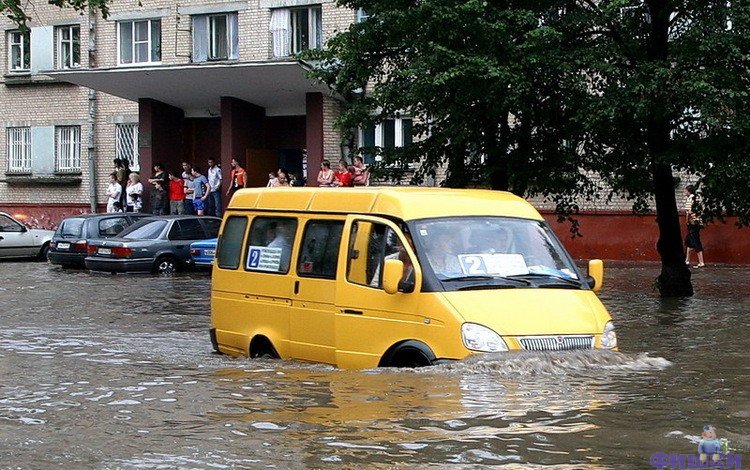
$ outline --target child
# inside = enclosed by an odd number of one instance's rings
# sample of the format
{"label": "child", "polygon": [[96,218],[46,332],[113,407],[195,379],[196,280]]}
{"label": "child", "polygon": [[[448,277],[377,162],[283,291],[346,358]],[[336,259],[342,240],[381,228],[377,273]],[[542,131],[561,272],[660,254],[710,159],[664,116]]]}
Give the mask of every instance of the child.
{"label": "child", "polygon": [[141,211],[142,207],[142,203],[138,194],[134,193],[133,193],[129,196],[131,196],[131,204],[129,204],[128,208],[130,209],[132,208],[131,212],[137,213]]}
{"label": "child", "polygon": [[111,211],[108,210],[108,212],[120,213],[123,212],[122,205],[122,203],[118,200],[113,203],[113,210]]}
{"label": "child", "polygon": [[267,184],[267,187],[274,187],[278,185],[278,179],[275,173],[273,172],[269,172],[268,176],[269,180]]}
{"label": "child", "polygon": [[166,199],[167,197],[166,192],[162,185],[162,180],[158,180],[153,182],[154,188],[151,192],[151,207],[153,215],[165,215],[166,211]]}

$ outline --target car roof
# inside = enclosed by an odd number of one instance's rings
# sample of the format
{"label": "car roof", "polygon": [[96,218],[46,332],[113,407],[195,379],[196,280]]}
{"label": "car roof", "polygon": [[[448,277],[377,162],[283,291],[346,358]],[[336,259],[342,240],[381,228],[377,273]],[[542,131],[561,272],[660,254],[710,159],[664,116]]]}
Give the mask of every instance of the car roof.
{"label": "car roof", "polygon": [[113,212],[114,213],[87,213],[69,216],[62,220],[77,218],[90,219],[97,218],[116,217],[126,215],[134,216],[138,217],[145,216],[149,216],[150,214]]}
{"label": "car roof", "polygon": [[544,220],[533,206],[523,199],[508,192],[476,189],[457,189],[406,186],[402,187],[332,188],[306,188],[292,187],[239,189],[234,195],[229,205],[230,210],[249,209],[367,214],[393,216],[405,220],[451,216],[499,216],[516,217],[537,220]]}

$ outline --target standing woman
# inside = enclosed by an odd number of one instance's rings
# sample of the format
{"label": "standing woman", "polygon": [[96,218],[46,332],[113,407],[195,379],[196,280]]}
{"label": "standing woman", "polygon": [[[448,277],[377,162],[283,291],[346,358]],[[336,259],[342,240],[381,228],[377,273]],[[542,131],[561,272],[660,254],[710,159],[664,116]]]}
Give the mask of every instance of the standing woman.
{"label": "standing woman", "polygon": [[369,172],[361,156],[355,156],[353,159],[354,176],[352,181],[354,186],[369,186]]}
{"label": "standing woman", "polygon": [[[136,199],[140,200],[143,192],[143,186],[139,179],[139,173],[133,172],[129,174],[128,182],[126,187],[127,203],[127,212],[135,212],[134,201]],[[133,198],[133,194],[137,194],[137,198]]]}
{"label": "standing woman", "polygon": [[700,194],[696,192],[696,188],[692,185],[688,185],[685,190],[685,207],[687,230],[687,235],[685,239],[686,249],[686,265],[690,265],[690,261],[691,249],[697,252],[698,263],[694,268],[700,268],[704,267],[703,249],[700,237],[700,231],[703,227],[703,221],[701,216],[702,204],[702,200]]}
{"label": "standing woman", "polygon": [[334,179],[334,173],[331,168],[330,161],[325,158],[321,163],[321,169],[319,172],[317,179],[319,186],[324,187],[329,187],[333,185]]}

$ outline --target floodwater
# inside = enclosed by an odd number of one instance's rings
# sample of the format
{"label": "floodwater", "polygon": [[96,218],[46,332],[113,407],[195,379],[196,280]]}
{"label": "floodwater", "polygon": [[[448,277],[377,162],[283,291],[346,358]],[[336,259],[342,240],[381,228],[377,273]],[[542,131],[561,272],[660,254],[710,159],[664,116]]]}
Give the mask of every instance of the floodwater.
{"label": "floodwater", "polygon": [[0,265],[0,468],[314,468],[331,466],[387,468],[410,465],[426,467],[500,465],[509,468],[552,466],[563,468],[649,468],[649,456],[656,452],[695,454],[702,426],[710,424],[750,463],[750,327],[750,267],[710,267],[694,272],[695,297],[681,300],[660,300],[651,287],[659,266],[650,264],[609,267],[602,297],[617,323],[621,353],[509,354],[417,370],[342,371],[326,366],[287,361],[252,361],[213,354],[208,335],[209,275],[196,273],[172,277],[92,275],[84,271],[63,271],[41,263],[5,263]]}

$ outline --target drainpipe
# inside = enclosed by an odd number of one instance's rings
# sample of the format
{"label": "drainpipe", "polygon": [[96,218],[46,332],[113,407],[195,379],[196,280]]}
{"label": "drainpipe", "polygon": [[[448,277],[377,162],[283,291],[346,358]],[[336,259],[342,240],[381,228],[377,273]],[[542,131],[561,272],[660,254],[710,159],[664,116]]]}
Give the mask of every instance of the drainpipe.
{"label": "drainpipe", "polygon": [[[97,212],[97,188],[96,159],[97,155],[95,143],[96,94],[93,89],[88,89],[88,105],[87,132],[88,136],[87,141],[87,149],[89,180],[89,189],[90,209],[92,213]],[[88,41],[88,56],[90,69],[95,67],[95,54],[96,48],[95,39],[96,10],[89,6],[87,19]]]}

